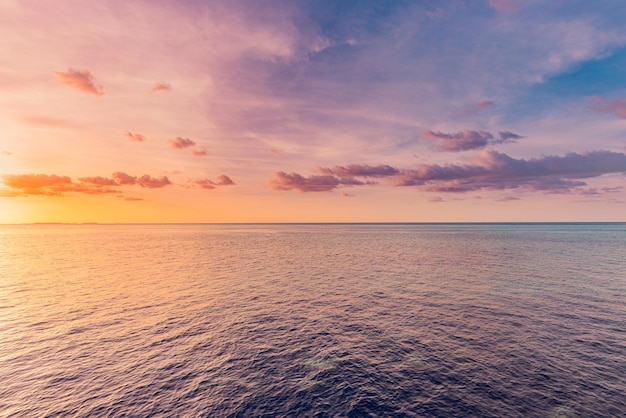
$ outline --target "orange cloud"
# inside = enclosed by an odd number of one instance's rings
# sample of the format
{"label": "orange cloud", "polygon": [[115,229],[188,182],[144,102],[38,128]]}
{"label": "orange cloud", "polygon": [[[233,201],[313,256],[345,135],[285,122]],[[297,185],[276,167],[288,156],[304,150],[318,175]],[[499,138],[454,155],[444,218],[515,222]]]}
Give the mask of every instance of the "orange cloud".
{"label": "orange cloud", "polygon": [[208,151],[203,147],[198,147],[195,149],[191,150],[192,155],[197,156],[204,156],[208,155]]}
{"label": "orange cloud", "polygon": [[9,192],[18,193],[12,195],[33,195],[60,196],[67,192],[74,192],[92,194],[114,193],[118,191],[105,187],[111,184],[98,184],[101,183],[107,183],[101,178],[88,178],[91,182],[75,184],[70,177],[64,176],[41,174],[23,174],[21,175],[2,175],[3,183],[10,188]]}
{"label": "orange cloud", "polygon": [[146,139],[147,138],[143,135],[137,133],[133,133],[128,131],[124,134],[132,141],[137,142],[144,142]]}
{"label": "orange cloud", "polygon": [[76,70],[71,68],[66,72],[54,72],[61,83],[74,88],[93,95],[100,96],[104,94],[103,89],[101,85],[96,84],[95,80],[90,71],[85,69],[81,70]]}
{"label": "orange cloud", "polygon": [[161,82],[157,82],[153,85],[152,90],[153,91],[171,91],[172,89],[171,85],[169,83]]}

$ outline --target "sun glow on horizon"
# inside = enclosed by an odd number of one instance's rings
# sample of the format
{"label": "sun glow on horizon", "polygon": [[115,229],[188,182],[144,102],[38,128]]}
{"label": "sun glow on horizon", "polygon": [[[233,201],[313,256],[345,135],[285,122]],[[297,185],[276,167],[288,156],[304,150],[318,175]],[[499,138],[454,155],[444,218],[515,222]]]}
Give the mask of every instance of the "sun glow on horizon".
{"label": "sun glow on horizon", "polygon": [[0,222],[318,222],[547,220],[626,221],[625,75],[616,70],[626,64],[626,33],[615,9],[539,1],[510,8],[493,1],[450,2],[433,9],[431,2],[390,2],[375,7],[355,1],[285,5],[280,2],[179,2],[135,4],[103,1],[96,6],[72,0],[34,5],[28,2],[0,3],[3,68],[0,79]]}

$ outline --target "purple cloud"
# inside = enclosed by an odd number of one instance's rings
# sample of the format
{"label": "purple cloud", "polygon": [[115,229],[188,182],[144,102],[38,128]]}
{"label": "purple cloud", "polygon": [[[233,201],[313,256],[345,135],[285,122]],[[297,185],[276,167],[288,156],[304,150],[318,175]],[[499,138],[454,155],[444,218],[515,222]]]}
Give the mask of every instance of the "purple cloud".
{"label": "purple cloud", "polygon": [[274,190],[297,190],[303,192],[330,191],[341,186],[373,185],[377,183],[367,180],[385,178],[392,186],[405,187],[412,186],[425,191],[459,193],[485,189],[492,190],[499,190],[520,188],[551,193],[571,193],[580,191],[582,187],[588,185],[582,180],[612,173],[626,173],[626,154],[608,151],[595,151],[582,154],[570,153],[563,156],[546,156],[535,159],[516,159],[505,154],[494,151],[486,151],[471,164],[423,165],[410,169],[400,169],[385,165],[374,166],[354,164],[326,168],[319,166],[318,171],[324,174],[305,177],[297,173],[276,172],[270,184]]}
{"label": "purple cloud", "polygon": [[328,168],[320,167],[318,169],[322,174],[329,175],[335,175],[341,177],[387,177],[393,175],[399,174],[399,170],[388,165],[383,165],[373,166],[357,164],[350,164],[346,166],[336,166]]}
{"label": "purple cloud", "polygon": [[437,132],[428,130],[421,133],[422,138],[436,141],[436,150],[455,152],[483,148],[488,145],[493,138],[493,135],[485,131],[476,131],[466,130],[452,134]]}
{"label": "purple cloud", "polygon": [[595,177],[610,173],[626,172],[626,154],[607,151],[595,151],[582,154],[570,153],[563,156],[548,156],[537,159],[515,159],[505,154],[488,150],[475,164],[465,165],[425,165],[415,169],[404,170],[402,175],[397,177],[396,186],[419,186],[425,190],[445,192],[463,192],[484,189],[509,189],[523,187],[531,190],[560,193],[569,192],[587,184],[579,179]]}
{"label": "purple cloud", "polygon": [[435,148],[440,151],[453,152],[457,152],[484,148],[488,145],[511,142],[513,142],[524,137],[509,131],[501,131],[498,138],[489,132],[483,131],[464,130],[456,133],[445,133],[426,130],[421,133],[422,138],[435,141]]}

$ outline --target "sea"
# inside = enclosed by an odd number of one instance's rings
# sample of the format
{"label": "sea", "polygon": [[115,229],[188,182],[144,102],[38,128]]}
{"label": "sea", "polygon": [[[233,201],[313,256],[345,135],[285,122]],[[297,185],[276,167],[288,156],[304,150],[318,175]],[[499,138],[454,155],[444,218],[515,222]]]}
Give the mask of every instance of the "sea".
{"label": "sea", "polygon": [[535,224],[181,224],[117,225],[0,225],[0,417],[611,417],[626,417],[626,223]]}

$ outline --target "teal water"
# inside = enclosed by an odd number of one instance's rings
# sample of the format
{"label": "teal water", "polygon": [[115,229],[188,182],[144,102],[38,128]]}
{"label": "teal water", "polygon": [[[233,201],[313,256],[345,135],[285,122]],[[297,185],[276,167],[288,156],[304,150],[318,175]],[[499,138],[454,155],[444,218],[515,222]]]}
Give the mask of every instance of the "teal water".
{"label": "teal water", "polygon": [[318,224],[306,225],[46,225],[0,226],[0,416],[277,416],[575,417],[626,416],[626,224]]}

